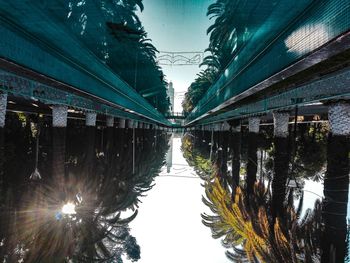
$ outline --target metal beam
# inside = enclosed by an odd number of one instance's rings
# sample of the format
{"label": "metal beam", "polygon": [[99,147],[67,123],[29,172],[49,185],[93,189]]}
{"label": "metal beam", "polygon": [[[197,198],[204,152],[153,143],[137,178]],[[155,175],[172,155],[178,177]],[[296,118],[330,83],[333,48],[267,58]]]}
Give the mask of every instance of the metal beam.
{"label": "metal beam", "polygon": [[121,118],[137,120],[147,123],[155,123],[155,122],[127,110],[122,110],[92,98],[81,96],[71,92],[62,90],[24,77],[19,76],[15,74],[0,70],[0,91],[7,92],[16,97],[19,97],[34,102],[38,101],[42,103],[50,105],[55,104],[61,104],[69,106],[69,107],[85,111],[91,111],[102,114]]}
{"label": "metal beam", "polygon": [[206,124],[218,122],[229,119],[237,119],[246,118],[253,115],[265,114],[275,110],[290,110],[294,109],[296,105],[307,107],[308,105],[313,106],[312,104],[331,99],[342,99],[350,97],[350,67],[327,76],[325,76],[320,79],[297,87],[293,89],[267,98],[241,106],[235,109],[213,116],[201,119],[197,124]]}

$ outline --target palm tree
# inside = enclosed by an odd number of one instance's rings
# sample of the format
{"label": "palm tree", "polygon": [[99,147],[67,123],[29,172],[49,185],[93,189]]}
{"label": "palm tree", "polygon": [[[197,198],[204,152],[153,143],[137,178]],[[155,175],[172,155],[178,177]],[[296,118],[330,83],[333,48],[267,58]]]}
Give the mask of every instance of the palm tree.
{"label": "palm tree", "polygon": [[[153,134],[148,131],[145,135],[138,131],[136,140],[138,144],[136,155],[139,165],[134,175],[130,165],[131,149],[123,144],[114,144],[112,134],[109,129],[107,138],[112,140],[105,144],[102,150],[105,154],[97,154],[95,140],[102,134],[93,127],[81,129],[84,124],[80,121],[73,121],[69,125],[67,131],[67,143],[66,151],[57,156],[67,156],[67,175],[62,186],[63,190],[57,188],[57,184],[50,174],[43,173],[43,180],[30,182],[29,186],[20,182],[12,183],[7,192],[0,192],[2,203],[0,217],[1,226],[0,231],[3,244],[0,248],[1,260],[32,262],[67,262],[71,259],[75,262],[122,262],[122,255],[126,255],[133,261],[137,261],[140,257],[140,249],[135,238],[129,234],[128,223],[136,217],[139,198],[152,188],[154,177],[158,174],[163,163],[165,154],[167,150],[167,137],[163,136],[159,138],[155,147]],[[61,208],[67,202],[75,205],[75,213],[69,214],[62,213]],[[123,212],[126,208],[134,210],[133,214],[127,218],[123,218]],[[54,158],[55,166],[61,168],[63,158]],[[20,141],[10,138],[9,143],[14,143],[16,147],[23,147]],[[129,129],[125,134],[127,139],[131,133]],[[83,141],[87,147],[80,147]],[[64,196],[56,193],[63,192]],[[123,132],[119,128],[117,132]]]}
{"label": "palm tree", "polygon": [[327,153],[327,171],[324,180],[324,194],[325,198],[323,204],[323,219],[325,226],[325,228],[322,234],[322,255],[321,262],[324,263],[343,262],[347,253],[346,237],[347,229],[347,221],[346,223],[349,183],[349,144],[348,137],[343,135],[334,135],[330,133],[328,138]]}
{"label": "palm tree", "polygon": [[[163,73],[156,61],[157,50],[152,44],[145,31],[140,20],[136,14],[137,7],[142,11],[144,7],[141,0],[106,1],[108,0],[93,2],[72,0],[68,2],[67,13],[65,19],[68,18],[68,22],[69,29],[74,31],[77,36],[92,50],[97,57],[105,63],[126,82],[149,101],[155,107],[162,113],[167,113],[169,106],[169,102],[166,91],[167,82]],[[153,92],[145,92],[151,88]]]}
{"label": "palm tree", "polygon": [[214,82],[217,76],[217,70],[213,67],[209,67],[206,69],[201,71],[201,72],[197,74],[197,78],[195,80],[190,86],[185,94],[185,97],[182,103],[184,113],[187,114],[192,111],[196,104],[197,104],[204,94],[208,89]]}

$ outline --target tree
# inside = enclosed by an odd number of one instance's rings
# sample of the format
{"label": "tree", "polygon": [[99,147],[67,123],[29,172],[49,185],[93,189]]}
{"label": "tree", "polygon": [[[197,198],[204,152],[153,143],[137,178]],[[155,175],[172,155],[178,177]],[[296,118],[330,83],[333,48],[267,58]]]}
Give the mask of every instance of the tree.
{"label": "tree", "polygon": [[[109,1],[105,0],[99,1],[85,1],[71,0],[68,4],[68,24],[75,33],[94,53],[101,60],[133,88],[142,95],[156,108],[162,113],[166,113],[169,108],[169,101],[166,91],[167,83],[164,75],[156,60],[157,49],[151,44],[151,40],[147,38],[147,34],[140,20],[136,14],[137,7],[142,11],[144,7],[142,0],[125,0],[119,1],[115,0]],[[151,88],[153,89],[152,94],[143,94]]]}

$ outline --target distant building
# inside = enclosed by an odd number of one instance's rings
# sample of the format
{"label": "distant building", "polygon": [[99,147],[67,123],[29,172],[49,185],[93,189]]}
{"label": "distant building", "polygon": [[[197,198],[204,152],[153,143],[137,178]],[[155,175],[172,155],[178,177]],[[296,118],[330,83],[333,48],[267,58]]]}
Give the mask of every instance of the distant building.
{"label": "distant building", "polygon": [[167,173],[169,174],[171,170],[173,157],[172,153],[173,151],[173,135],[171,135],[171,138],[169,140],[169,148],[167,153],[166,156]]}
{"label": "distant building", "polygon": [[167,94],[170,100],[170,112],[174,112],[174,90],[173,83],[171,82],[169,82],[167,92]]}

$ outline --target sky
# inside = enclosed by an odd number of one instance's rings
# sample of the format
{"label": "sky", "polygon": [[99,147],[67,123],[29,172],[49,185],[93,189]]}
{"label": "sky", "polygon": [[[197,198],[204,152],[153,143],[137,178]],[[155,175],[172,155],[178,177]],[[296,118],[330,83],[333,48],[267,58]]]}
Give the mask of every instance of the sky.
{"label": "sky", "polygon": [[177,177],[167,176],[166,167],[164,167],[160,176],[156,177],[154,188],[148,192],[146,197],[142,198],[137,217],[130,224],[131,230],[131,234],[136,237],[137,241],[141,248],[141,258],[137,263],[193,263],[197,262],[204,263],[225,263],[230,262],[225,255],[225,249],[221,244],[220,240],[216,240],[212,238],[210,229],[203,225],[201,221],[201,213],[205,212],[210,214],[210,210],[203,204],[201,199],[205,189],[201,185],[201,181],[198,177],[194,178],[186,178],[178,176],[193,176],[194,172],[192,168],[188,166],[180,150],[181,142],[181,138],[173,138],[173,147],[172,151],[173,157],[173,165],[169,174]]}
{"label": "sky", "polygon": [[[156,48],[160,51],[182,52],[203,51],[208,47],[209,41],[206,31],[211,22],[206,15],[207,8],[214,0],[145,0],[144,3],[145,8],[143,12],[138,14],[148,34]],[[186,91],[189,86],[193,81],[200,70],[198,66],[162,66],[164,72],[168,81],[172,81],[174,85],[176,96],[175,100],[174,111],[178,112],[182,111],[181,103],[182,99],[181,94]]]}

